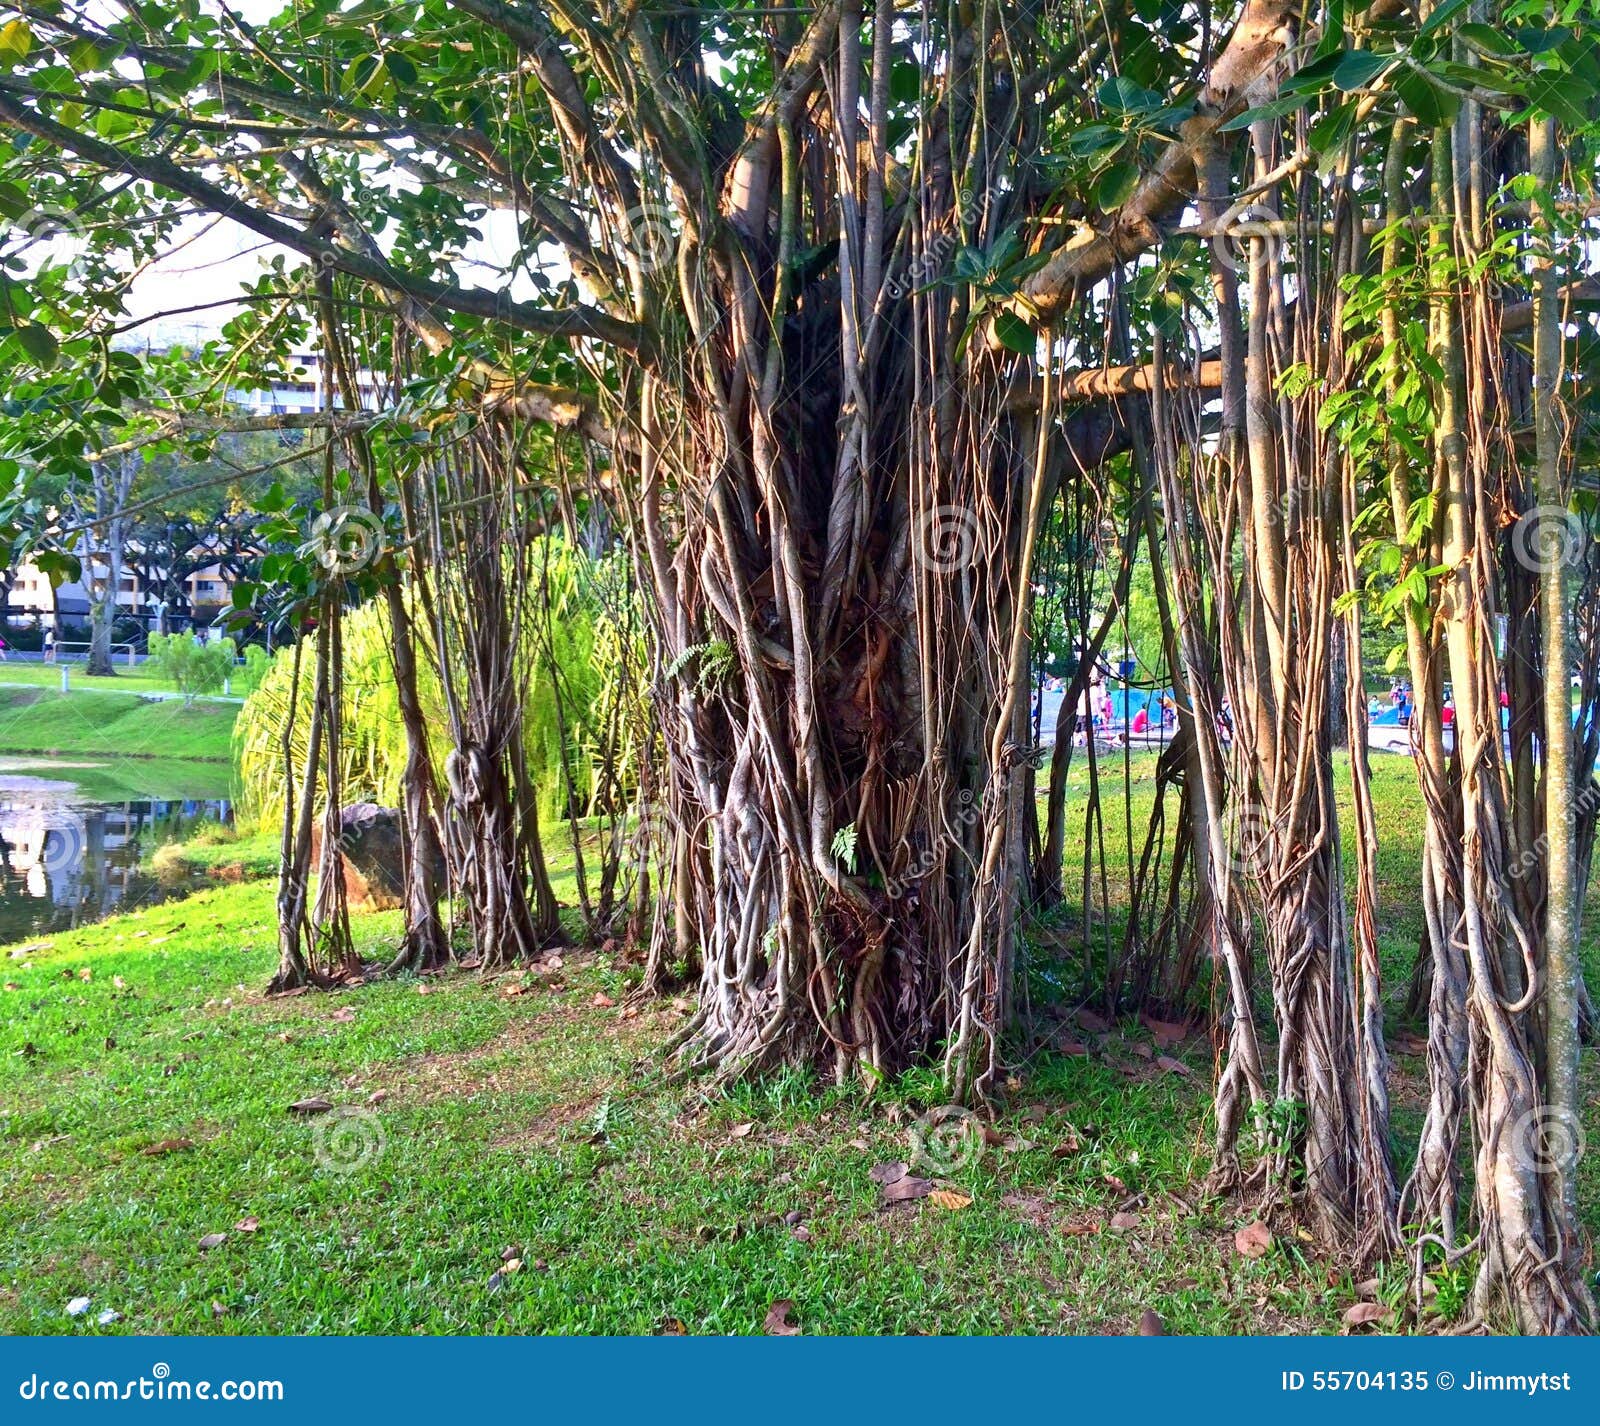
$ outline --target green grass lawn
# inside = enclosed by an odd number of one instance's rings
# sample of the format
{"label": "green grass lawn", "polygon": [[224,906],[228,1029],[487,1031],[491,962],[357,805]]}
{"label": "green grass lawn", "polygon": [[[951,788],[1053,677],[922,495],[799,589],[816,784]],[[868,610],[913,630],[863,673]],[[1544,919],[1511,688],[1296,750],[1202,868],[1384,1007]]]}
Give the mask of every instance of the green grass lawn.
{"label": "green grass lawn", "polygon": [[231,733],[239,705],[227,703],[200,703],[185,708],[180,700],[150,701],[131,693],[84,689],[64,695],[43,687],[37,690],[0,687],[0,753],[97,754],[116,762],[149,759],[228,762],[231,754]]}
{"label": "green grass lawn", "polygon": [[[1345,1266],[1316,1259],[1297,1237],[1280,1238],[1261,1259],[1242,1257],[1233,1239],[1252,1209],[1204,1195],[1212,1048],[1202,1036],[1170,1050],[1190,1074],[1159,1065],[1149,1032],[1129,1020],[1102,1037],[1083,1029],[1088,1055],[1020,1057],[990,1144],[966,1139],[965,1161],[928,1171],[955,1195],[883,1208],[873,1166],[913,1158],[912,1125],[943,1100],[931,1075],[912,1075],[872,1099],[788,1074],[724,1092],[664,1078],[654,1053],[688,1012],[684,1001],[625,1008],[632,969],[610,953],[574,950],[557,966],[489,980],[462,972],[268,1000],[261,992],[275,962],[271,882],[245,880],[0,955],[0,1331],[226,1332],[759,1332],[772,1302],[787,1298],[806,1332],[1132,1332],[1148,1307],[1174,1332],[1334,1331],[1359,1292]],[[1409,766],[1382,772],[1383,810],[1397,846],[1383,873],[1390,955],[1404,965],[1411,891],[1400,864],[1416,820]],[[198,864],[269,867],[271,839],[214,836],[182,854]],[[395,913],[357,915],[358,942],[376,958],[393,947]],[[1397,1061],[1396,1099],[1416,1094],[1421,1062]],[[1470,1267],[1439,1275],[1440,1304],[1457,1303]],[[1396,1269],[1380,1274],[1379,1294],[1398,1301],[1403,1285]],[[315,1095],[337,1108],[304,1117],[288,1106]],[[69,1319],[64,1305],[81,1294],[95,1300],[89,1316]],[[1596,1230],[1592,1157],[1581,1196]],[[114,1326],[93,1325],[103,1308],[122,1314]]]}
{"label": "green grass lawn", "polygon": [[[1240,1210],[1198,1196],[1207,1048],[1186,1046],[1193,1078],[1159,1070],[1114,1035],[1103,1058],[1046,1060],[1024,1070],[997,1144],[941,1177],[971,1204],[880,1207],[872,1166],[909,1157],[908,1123],[940,1098],[929,1083],[907,1082],[875,1102],[782,1077],[722,1096],[664,1082],[647,1061],[683,1013],[670,1002],[622,1019],[626,975],[601,955],[574,953],[554,975],[377,982],[344,993],[265,1000],[259,993],[274,961],[270,883],[244,883],[62,937],[7,962],[0,1064],[1,1331],[93,1330],[63,1313],[78,1294],[123,1314],[115,1332],[284,1332],[759,1331],[772,1301],[788,1297],[808,1332],[1127,1331],[1150,1306],[1176,1331],[1331,1330],[1354,1288],[1291,1241],[1253,1262],[1232,1247]],[[287,1106],[312,1095],[349,1109],[341,1117],[293,1115]],[[357,918],[367,946],[393,937],[393,915]],[[520,1272],[501,1268],[506,1248],[522,1260]]]}

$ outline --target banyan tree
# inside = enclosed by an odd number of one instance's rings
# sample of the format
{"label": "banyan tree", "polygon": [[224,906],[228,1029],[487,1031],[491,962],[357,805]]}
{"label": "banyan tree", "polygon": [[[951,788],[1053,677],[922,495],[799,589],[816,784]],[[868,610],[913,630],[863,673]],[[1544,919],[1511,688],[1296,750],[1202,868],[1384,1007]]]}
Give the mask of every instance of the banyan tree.
{"label": "banyan tree", "polygon": [[[408,819],[443,841],[485,964],[532,954],[558,927],[519,759],[517,548],[573,511],[573,481],[627,554],[649,629],[653,756],[638,824],[658,837],[651,965],[697,965],[699,1000],[674,1049],[682,1066],[726,1077],[797,1064],[845,1081],[939,1063],[952,1100],[1001,1094],[1036,898],[1059,899],[1067,745],[1046,774],[1032,702],[1045,531],[1094,504],[1113,521],[1111,611],[1081,609],[1069,709],[1139,567],[1151,570],[1182,725],[1160,775],[1182,793],[1164,935],[1199,946],[1217,1031],[1216,1184],[1269,1192],[1330,1250],[1479,1255],[1481,1317],[1570,1331],[1592,1322],[1575,1213],[1579,913],[1593,835],[1594,725],[1570,720],[1570,673],[1594,695],[1595,641],[1570,618],[1594,565],[1577,479],[1592,462],[1595,10],[1509,0],[1292,6],[1285,0],[832,0],[793,6],[482,0],[391,6],[295,0],[266,15],[186,0],[114,6],[67,3],[10,8],[0,98],[7,213],[71,228],[83,250],[31,283],[8,281],[14,358],[62,384],[60,421],[93,422],[132,267],[216,217],[248,231],[273,254],[218,340],[196,359],[213,397],[239,368],[278,362],[306,329],[390,382],[386,411],[322,422],[358,503],[389,532],[394,639],[458,647],[470,671],[444,728],[413,723]],[[1428,1009],[1428,1109],[1419,1152],[1394,1151],[1374,909],[1377,838],[1364,745],[1363,619],[1387,620],[1417,694],[1416,763],[1427,813],[1418,989]],[[446,954],[421,882],[407,916],[423,964]],[[1125,974],[1119,958],[1106,1009],[1197,975]],[[322,584],[324,669],[342,594]],[[443,782],[425,740],[449,742]]]}

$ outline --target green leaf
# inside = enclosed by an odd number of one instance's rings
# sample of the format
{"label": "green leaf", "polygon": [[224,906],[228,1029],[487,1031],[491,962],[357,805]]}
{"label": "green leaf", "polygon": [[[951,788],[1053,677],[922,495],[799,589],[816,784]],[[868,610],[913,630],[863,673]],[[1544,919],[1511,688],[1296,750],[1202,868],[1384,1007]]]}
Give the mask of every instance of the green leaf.
{"label": "green leaf", "polygon": [[995,316],[994,329],[996,337],[1007,349],[1022,355],[1032,356],[1037,348],[1037,337],[1031,326],[1014,312],[1003,310]]}
{"label": "green leaf", "polygon": [[1365,87],[1390,67],[1396,58],[1392,55],[1380,55],[1370,51],[1354,49],[1342,56],[1333,73],[1333,82],[1341,91],[1348,92]]}
{"label": "green leaf", "polygon": [[1114,164],[1101,174],[1095,189],[1095,199],[1102,212],[1112,213],[1130,198],[1139,184],[1140,170],[1137,164],[1125,161]]}
{"label": "green leaf", "polygon": [[1116,75],[1103,82],[1097,91],[1100,102],[1106,109],[1117,112],[1133,114],[1150,113],[1160,109],[1163,103],[1161,96],[1141,86],[1124,76]]}
{"label": "green leaf", "polygon": [[1423,72],[1408,66],[1396,70],[1391,82],[1409,113],[1425,128],[1437,128],[1452,122],[1461,105],[1459,96],[1432,83]]}
{"label": "green leaf", "polygon": [[30,26],[23,20],[19,18],[10,21],[0,28],[0,57],[15,63],[20,63],[26,60],[32,48],[33,35]]}
{"label": "green leaf", "polygon": [[1460,26],[1457,31],[1458,36],[1475,48],[1488,55],[1501,58],[1515,58],[1519,53],[1519,48],[1509,37],[1487,24],[1471,22]]}
{"label": "green leaf", "polygon": [[1310,95],[1291,95],[1277,98],[1266,104],[1246,110],[1221,125],[1218,132],[1231,132],[1246,129],[1256,122],[1274,120],[1285,117],[1298,111],[1310,101]]}
{"label": "green leaf", "polygon": [[28,325],[16,329],[14,335],[26,353],[44,370],[54,366],[59,354],[59,344],[55,336],[45,327],[38,325]]}

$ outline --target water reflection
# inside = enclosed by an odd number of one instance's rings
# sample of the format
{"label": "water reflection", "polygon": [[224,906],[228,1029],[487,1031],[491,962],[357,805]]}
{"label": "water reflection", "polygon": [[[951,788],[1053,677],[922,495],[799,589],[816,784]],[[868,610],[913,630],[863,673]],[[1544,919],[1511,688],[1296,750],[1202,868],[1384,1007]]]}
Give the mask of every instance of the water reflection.
{"label": "water reflection", "polygon": [[60,800],[32,791],[0,790],[0,944],[23,940],[98,921],[118,910],[153,904],[187,891],[186,885],[160,882],[140,865],[158,845],[185,838],[202,823],[229,823],[232,805],[225,799],[152,800],[89,804]]}

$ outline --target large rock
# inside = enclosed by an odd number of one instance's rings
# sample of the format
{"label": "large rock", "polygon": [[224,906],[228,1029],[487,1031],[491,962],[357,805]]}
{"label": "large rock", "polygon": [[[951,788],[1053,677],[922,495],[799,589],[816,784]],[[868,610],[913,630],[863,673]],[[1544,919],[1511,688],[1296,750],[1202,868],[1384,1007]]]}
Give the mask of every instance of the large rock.
{"label": "large rock", "polygon": [[[404,859],[400,811],[365,802],[347,806],[340,812],[340,843],[347,900],[350,906],[378,910],[401,906],[404,895]],[[312,867],[320,865],[322,834],[321,819],[313,827]]]}

